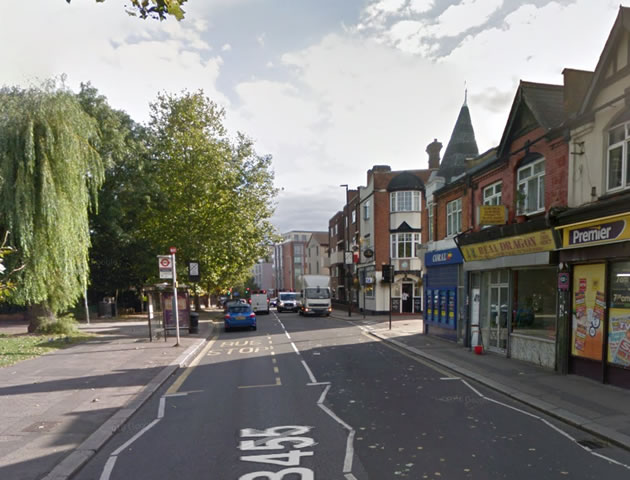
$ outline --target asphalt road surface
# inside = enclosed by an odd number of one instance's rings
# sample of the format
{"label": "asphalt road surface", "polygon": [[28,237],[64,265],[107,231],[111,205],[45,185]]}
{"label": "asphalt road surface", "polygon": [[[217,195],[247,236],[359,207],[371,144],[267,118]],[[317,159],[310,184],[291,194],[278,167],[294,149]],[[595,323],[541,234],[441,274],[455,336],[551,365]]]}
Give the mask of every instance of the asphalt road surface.
{"label": "asphalt road surface", "polygon": [[154,480],[158,479],[267,480],[513,479],[630,479],[630,453],[607,445],[585,433],[572,428],[412,356],[375,339],[358,326],[343,320],[323,317],[307,318],[273,311],[269,316],[258,315],[258,330],[220,331],[188,369],[175,376],[142,408],[74,478],[82,480]]}

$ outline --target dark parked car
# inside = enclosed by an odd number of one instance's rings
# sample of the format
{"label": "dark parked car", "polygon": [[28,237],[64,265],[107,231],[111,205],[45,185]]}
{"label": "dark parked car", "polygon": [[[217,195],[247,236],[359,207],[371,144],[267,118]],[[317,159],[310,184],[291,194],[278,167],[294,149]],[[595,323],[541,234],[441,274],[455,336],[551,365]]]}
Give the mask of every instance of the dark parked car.
{"label": "dark parked car", "polygon": [[224,318],[224,327],[226,332],[233,328],[240,327],[247,327],[255,330],[257,329],[256,320],[256,315],[249,304],[237,302],[228,304]]}

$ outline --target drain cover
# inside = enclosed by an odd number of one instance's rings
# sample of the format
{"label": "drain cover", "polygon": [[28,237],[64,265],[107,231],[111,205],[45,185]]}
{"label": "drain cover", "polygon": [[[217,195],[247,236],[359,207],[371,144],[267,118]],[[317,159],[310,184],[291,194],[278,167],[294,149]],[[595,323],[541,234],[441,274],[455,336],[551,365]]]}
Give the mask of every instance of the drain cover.
{"label": "drain cover", "polygon": [[598,449],[605,448],[607,445],[602,442],[598,440],[592,439],[588,439],[590,440],[579,440],[577,443],[581,445],[590,449]]}

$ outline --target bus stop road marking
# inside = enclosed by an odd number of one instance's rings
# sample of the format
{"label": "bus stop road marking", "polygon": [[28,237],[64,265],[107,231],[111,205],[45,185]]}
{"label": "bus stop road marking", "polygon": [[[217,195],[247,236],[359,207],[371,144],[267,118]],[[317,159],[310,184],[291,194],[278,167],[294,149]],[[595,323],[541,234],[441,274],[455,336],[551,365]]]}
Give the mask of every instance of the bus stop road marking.
{"label": "bus stop road marking", "polygon": [[165,395],[171,395],[177,392],[183,383],[188,377],[201,360],[213,346],[218,336],[214,336],[197,356],[168,389]]}

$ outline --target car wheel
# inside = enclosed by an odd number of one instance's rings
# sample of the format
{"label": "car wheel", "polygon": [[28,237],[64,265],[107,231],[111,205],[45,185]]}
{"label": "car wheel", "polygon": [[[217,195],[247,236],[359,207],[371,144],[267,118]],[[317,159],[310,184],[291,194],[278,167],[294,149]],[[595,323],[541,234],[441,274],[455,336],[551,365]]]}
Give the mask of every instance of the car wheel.
{"label": "car wheel", "polygon": [[225,332],[229,332],[230,330],[230,328],[226,326],[225,325],[224,330]]}

